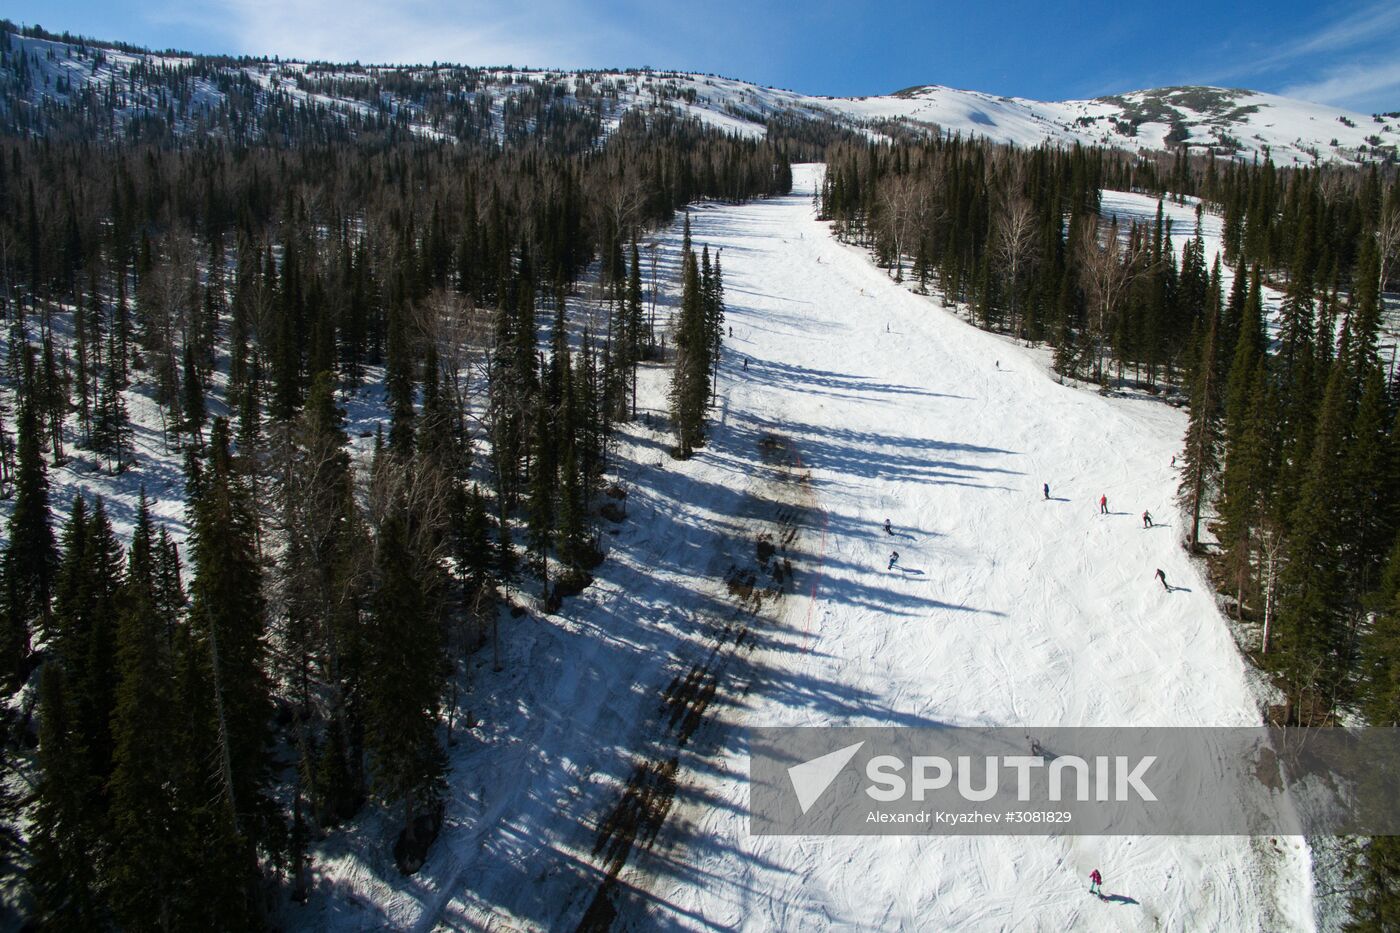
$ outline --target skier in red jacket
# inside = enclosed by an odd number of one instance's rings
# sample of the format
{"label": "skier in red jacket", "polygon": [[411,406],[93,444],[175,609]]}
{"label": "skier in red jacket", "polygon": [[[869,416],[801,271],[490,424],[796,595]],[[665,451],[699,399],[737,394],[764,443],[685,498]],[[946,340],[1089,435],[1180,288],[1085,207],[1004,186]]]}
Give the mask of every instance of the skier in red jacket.
{"label": "skier in red jacket", "polygon": [[1100,510],[1101,514],[1108,514],[1107,501],[1106,495],[1101,495],[1100,503]]}
{"label": "skier in red jacket", "polygon": [[1094,894],[1102,898],[1103,896],[1101,890],[1102,876],[1097,868],[1091,872],[1090,877],[1091,884],[1088,892]]}

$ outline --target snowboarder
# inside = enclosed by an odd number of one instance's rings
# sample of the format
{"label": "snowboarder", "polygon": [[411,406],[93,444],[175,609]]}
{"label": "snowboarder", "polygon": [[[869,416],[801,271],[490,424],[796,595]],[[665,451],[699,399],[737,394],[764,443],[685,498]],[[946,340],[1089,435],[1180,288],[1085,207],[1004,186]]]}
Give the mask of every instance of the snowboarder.
{"label": "snowboarder", "polygon": [[1102,898],[1103,896],[1101,890],[1102,877],[1100,871],[1096,868],[1090,874],[1090,883],[1089,893],[1094,894]]}
{"label": "snowboarder", "polygon": [[1100,502],[1100,514],[1108,514],[1108,511],[1106,495],[1101,495]]}
{"label": "snowboarder", "polygon": [[1159,567],[1154,576],[1161,581],[1165,591],[1170,592],[1171,588],[1166,579],[1164,572]]}
{"label": "snowboarder", "polygon": [[884,529],[888,535],[893,535],[890,519],[886,518],[884,522]]}
{"label": "snowboarder", "polygon": [[1043,488],[1044,497],[1047,501],[1050,498],[1049,493],[1050,492],[1049,488],[1048,483],[1044,483]]}
{"label": "snowboarder", "polygon": [[898,562],[899,556],[897,551],[892,551],[888,562],[887,570],[892,570]]}
{"label": "snowboarder", "polygon": [[1153,527],[1153,521],[1149,511],[1145,510],[1142,515],[1144,529]]}

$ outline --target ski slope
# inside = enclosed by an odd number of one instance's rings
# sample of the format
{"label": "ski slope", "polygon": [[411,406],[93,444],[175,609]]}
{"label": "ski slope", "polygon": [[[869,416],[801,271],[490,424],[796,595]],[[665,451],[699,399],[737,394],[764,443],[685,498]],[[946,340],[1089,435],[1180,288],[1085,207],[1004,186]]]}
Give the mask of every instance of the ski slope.
{"label": "ski slope", "polygon": [[[1260,722],[1245,669],[1207,586],[1181,548],[1182,522],[1172,505],[1184,413],[1155,402],[1108,398],[1055,384],[1038,354],[974,329],[892,282],[863,255],[834,242],[810,209],[820,167],[802,167],[791,198],[691,212],[695,241],[723,248],[728,316],[735,330],[721,383],[724,427],[691,467],[718,487],[736,484],[759,460],[739,439],[780,431],[797,447],[821,506],[800,543],[807,574],[787,608],[789,642],[765,650],[754,685],[736,704],[732,723],[756,725],[1246,725]],[[709,761],[696,757],[684,802],[657,846],[666,856],[644,860],[627,880],[643,891],[638,922],[702,928],[1149,929],[1311,929],[1309,854],[1299,839],[1123,837],[993,837],[819,838],[753,837],[747,833],[744,748],[736,731]],[[1087,876],[1095,866],[1104,872],[1107,903],[1086,896]],[[1176,589],[1166,594],[1152,577],[1159,567]],[[900,570],[885,570],[891,546],[900,551]],[[1160,526],[1143,530],[1142,510],[1150,510]],[[891,541],[880,527],[888,516],[898,535]],[[1113,514],[1097,514],[1101,493]]]}
{"label": "ski slope", "polygon": [[[593,585],[554,614],[503,618],[499,671],[488,648],[473,657],[462,704],[480,724],[456,732],[444,828],[419,875],[398,876],[387,851],[398,825],[373,808],[316,850],[312,902],[287,914],[287,926],[304,929],[576,929],[606,876],[600,836],[640,768],[677,758],[676,793],[658,833],[640,832],[610,897],[617,929],[1314,930],[1310,852],[1300,839],[1136,837],[755,837],[748,834],[745,726],[770,725],[1246,725],[1260,722],[1246,669],[1207,587],[1178,544],[1183,530],[1172,503],[1184,413],[1158,402],[1108,397],[1057,384],[1045,369],[1045,354],[977,330],[891,280],[860,251],[838,244],[814,217],[810,197],[822,168],[800,166],[792,196],[738,206],[709,204],[691,211],[695,244],[722,250],[730,326],[709,443],[687,462],[671,460],[663,416],[669,368],[645,369],[639,395],[646,419],[622,425],[614,466],[629,515],[605,535],[608,554]],[[774,513],[792,518],[793,593],[747,622],[724,587],[727,568],[753,557],[755,537],[773,529]],[[667,697],[700,666],[718,670],[717,688],[693,737],[678,747]],[[680,223],[656,236],[661,319],[675,306]],[[775,443],[796,465],[785,483],[772,481]],[[1107,901],[1086,894],[1089,871],[1102,870]],[[740,624],[751,649],[726,653]],[[1152,576],[1159,566],[1176,589],[1166,594]],[[900,550],[900,571],[885,570],[890,548]],[[1144,508],[1160,525],[1144,531]]]}

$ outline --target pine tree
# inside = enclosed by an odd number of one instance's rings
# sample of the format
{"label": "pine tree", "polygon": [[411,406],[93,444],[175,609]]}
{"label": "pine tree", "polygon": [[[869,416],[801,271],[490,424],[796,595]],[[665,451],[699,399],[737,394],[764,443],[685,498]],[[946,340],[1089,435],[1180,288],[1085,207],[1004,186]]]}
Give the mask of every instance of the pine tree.
{"label": "pine tree", "polygon": [[205,776],[211,798],[218,801],[219,838],[225,840],[232,889],[242,893],[235,907],[243,916],[257,916],[257,851],[276,852],[280,842],[280,822],[268,793],[271,763],[269,751],[272,705],[266,662],[266,611],[262,588],[262,572],[256,557],[257,520],[242,479],[234,472],[226,420],[214,420],[208,459],[191,508],[191,548],[194,570],[190,624],[197,685],[208,700],[194,734],[209,769]]}
{"label": "pine tree", "polygon": [[185,869],[180,854],[196,843],[173,791],[177,777],[172,758],[175,745],[170,632],[177,621],[169,615],[160,592],[158,544],[143,491],[120,595],[121,606],[117,637],[117,665],[120,677],[110,724],[114,740],[113,770],[109,785],[112,856],[105,864],[105,887],[114,917],[121,926],[172,930],[179,911],[177,899],[191,896],[184,888]]}
{"label": "pine tree", "polygon": [[[365,687],[366,742],[374,792],[387,805],[401,807],[406,844],[420,845],[418,815],[436,813],[444,788],[446,761],[436,733],[443,683],[443,633],[422,557],[414,552],[409,536],[407,506],[394,503],[383,520],[375,546],[376,584],[366,645],[367,657]],[[400,859],[400,867],[415,871],[417,866]]]}
{"label": "pine tree", "polygon": [[673,372],[670,403],[673,426],[677,439],[677,456],[686,459],[703,443],[704,417],[709,387],[709,369],[710,357],[706,326],[706,309],[697,259],[693,252],[685,252],[684,259],[682,303],[676,330],[677,356]]}
{"label": "pine tree", "polygon": [[8,524],[8,543],[3,556],[5,589],[4,612],[3,679],[10,689],[18,686],[27,661],[32,630],[46,631],[49,623],[51,596],[57,564],[57,555],[50,522],[47,473],[40,447],[39,417],[36,406],[32,357],[25,363],[25,385],[18,423],[18,463],[15,481],[15,505]]}
{"label": "pine tree", "polygon": [[45,664],[40,682],[39,782],[31,831],[33,866],[29,874],[41,921],[51,929],[97,929],[103,924],[93,853],[100,850],[101,815],[92,805],[101,782],[90,771],[87,750],[83,747],[73,708],[67,694],[65,673],[61,663]]}
{"label": "pine tree", "polygon": [[1201,513],[1218,480],[1221,435],[1219,378],[1217,374],[1215,349],[1219,312],[1214,308],[1209,316],[1206,333],[1201,344],[1199,358],[1192,383],[1190,414],[1183,452],[1182,477],[1178,492],[1179,503],[1191,516],[1191,528],[1188,540],[1190,551],[1198,551]]}

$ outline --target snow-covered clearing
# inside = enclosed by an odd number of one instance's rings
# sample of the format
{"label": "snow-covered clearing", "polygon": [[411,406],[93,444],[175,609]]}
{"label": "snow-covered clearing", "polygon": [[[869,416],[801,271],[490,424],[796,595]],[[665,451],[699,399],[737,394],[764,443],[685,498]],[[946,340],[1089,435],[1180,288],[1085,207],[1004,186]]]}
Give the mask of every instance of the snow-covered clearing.
{"label": "snow-covered clearing", "polygon": [[[384,852],[387,829],[371,825],[324,856],[321,892],[304,918],[326,927],[571,928],[586,912],[600,876],[597,831],[639,761],[680,760],[675,803],[656,841],[624,867],[613,901],[632,928],[1289,929],[1312,927],[1309,853],[1299,839],[1132,837],[750,837],[742,725],[1246,725],[1260,721],[1243,665],[1206,584],[1179,545],[1182,524],[1171,505],[1184,413],[1153,401],[1102,397],[1049,379],[1037,353],[975,329],[898,285],[813,219],[810,196],[821,167],[801,167],[790,198],[692,210],[695,243],[723,249],[730,338],[708,447],[683,464],[667,456],[668,438],[641,424],[628,427],[621,453],[629,516],[614,536],[597,584],[554,616],[507,623],[503,672],[491,672],[489,650],[479,658],[469,705],[483,725],[456,747],[447,825],[422,873],[400,880]],[[722,584],[728,566],[751,559],[755,535],[789,528],[797,592],[745,624]],[[662,696],[673,679],[718,657],[719,685],[704,724],[678,754]],[[648,372],[643,403],[660,408],[667,371]],[[679,230],[661,236],[663,270],[674,268]],[[1084,894],[1093,867],[1104,871],[1106,903]],[[726,653],[741,623],[755,647]],[[1152,576],[1160,567],[1175,589],[1166,594]],[[890,548],[900,551],[900,570],[885,571]],[[1144,508],[1160,525],[1142,529]],[[774,463],[791,463],[784,483]]]}

